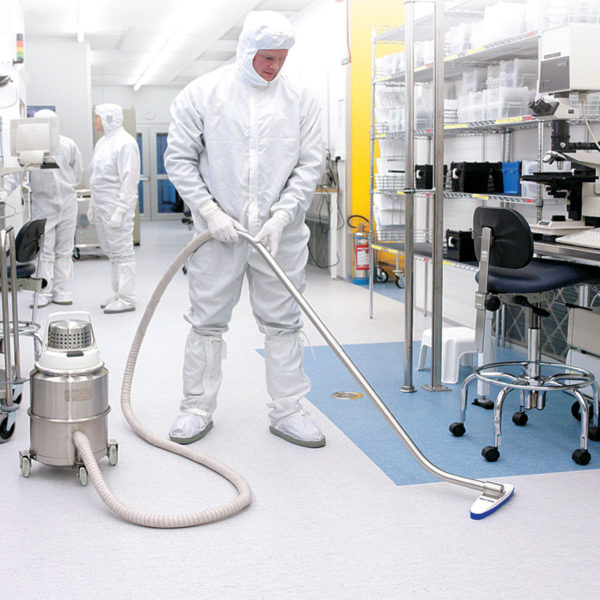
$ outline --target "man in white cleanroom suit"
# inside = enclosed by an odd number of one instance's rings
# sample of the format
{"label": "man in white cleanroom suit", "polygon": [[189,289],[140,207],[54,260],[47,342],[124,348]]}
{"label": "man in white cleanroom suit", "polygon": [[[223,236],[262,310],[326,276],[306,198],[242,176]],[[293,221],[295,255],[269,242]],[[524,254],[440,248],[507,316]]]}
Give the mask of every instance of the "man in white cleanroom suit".
{"label": "man in white cleanroom suit", "polygon": [[[72,257],[77,219],[77,201],[76,188],[82,180],[82,158],[76,143],[70,138],[60,135],[58,153],[54,158],[59,168],[43,169],[31,171],[29,181],[32,194],[32,219],[46,219],[45,232],[40,252],[40,260],[36,276],[47,280],[47,285],[38,296],[38,306],[46,306],[51,301],[57,304],[70,305],[73,300],[72,293],[69,289],[69,282],[73,275],[73,261]],[[5,177],[4,187],[10,192],[21,183],[21,175],[12,175]],[[34,118],[58,119],[57,114],[48,108],[36,112]]]}
{"label": "man in white cleanroom suit", "polygon": [[109,259],[111,267],[111,280],[113,295],[101,305],[106,314],[125,312],[135,310],[135,258],[133,244],[133,232],[135,209],[140,171],[140,156],[137,142],[123,127],[123,112],[121,106],[114,104],[102,104],[95,108],[95,128],[105,134],[96,143],[89,167],[89,176],[91,191],[91,200],[88,218],[95,226],[101,246]]}
{"label": "man in white cleanroom suit", "polygon": [[[272,433],[295,444],[311,447],[325,446],[325,436],[302,409],[301,401],[311,386],[302,368],[303,348],[299,307],[265,262],[235,231],[243,228],[263,243],[301,292],[304,288],[309,230],[303,221],[321,172],[322,146],[319,109],[315,98],[279,72],[295,39],[291,22],[274,12],[249,12],[238,43],[236,62],[197,78],[174,99],[165,162],[168,175],[191,211],[197,232],[208,229],[214,237],[193,253],[188,268],[191,307],[185,316],[192,326],[187,338],[183,371],[183,400],[169,437],[178,443],[191,443],[209,432],[221,379],[221,361],[225,354],[222,334],[227,330],[234,306],[239,300],[244,274],[248,279],[251,304],[260,331],[265,334],[265,364]],[[244,401],[242,392],[234,401]]]}

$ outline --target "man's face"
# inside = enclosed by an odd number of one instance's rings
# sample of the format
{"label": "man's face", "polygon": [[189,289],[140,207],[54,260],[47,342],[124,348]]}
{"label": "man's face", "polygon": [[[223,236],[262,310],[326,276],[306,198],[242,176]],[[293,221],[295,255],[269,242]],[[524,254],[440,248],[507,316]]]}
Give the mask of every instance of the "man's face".
{"label": "man's face", "polygon": [[102,120],[100,116],[96,114],[94,117],[94,123],[95,129],[99,132],[104,132]]}
{"label": "man's face", "polygon": [[261,77],[267,81],[273,81],[281,69],[285,61],[288,54],[288,49],[278,49],[276,50],[258,50],[253,60],[253,65],[254,69]]}

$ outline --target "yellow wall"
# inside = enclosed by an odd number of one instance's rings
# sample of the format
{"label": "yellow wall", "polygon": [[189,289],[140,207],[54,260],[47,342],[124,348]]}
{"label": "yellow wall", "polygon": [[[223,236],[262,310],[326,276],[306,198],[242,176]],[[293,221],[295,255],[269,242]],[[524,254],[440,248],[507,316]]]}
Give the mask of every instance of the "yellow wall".
{"label": "yellow wall", "polygon": [[402,0],[347,0],[350,4],[351,76],[351,157],[352,213],[369,217],[370,136],[371,104],[372,33],[374,27],[388,26],[393,27],[402,25],[404,21],[404,9]]}
{"label": "yellow wall", "polygon": [[[384,26],[397,27],[404,23],[404,3],[400,0],[346,0],[350,5],[351,75],[351,182],[352,214],[359,214],[369,218],[369,201],[371,104],[372,36],[374,27],[380,28]],[[380,265],[395,264],[396,257],[379,251],[377,257]],[[378,45],[377,56],[399,50],[398,45],[390,45],[386,52],[385,45]],[[405,261],[400,256],[399,265],[402,269]],[[378,156],[378,149],[376,144],[374,157]]]}

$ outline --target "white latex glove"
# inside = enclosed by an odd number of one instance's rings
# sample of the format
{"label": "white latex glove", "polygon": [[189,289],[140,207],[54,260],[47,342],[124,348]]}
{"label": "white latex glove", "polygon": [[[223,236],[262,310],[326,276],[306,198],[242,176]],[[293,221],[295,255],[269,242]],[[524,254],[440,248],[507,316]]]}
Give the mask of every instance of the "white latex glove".
{"label": "white latex glove", "polygon": [[220,209],[216,203],[211,201],[199,209],[201,216],[206,220],[208,228],[213,238],[218,241],[225,242],[236,242],[240,239],[236,230],[244,230],[243,226],[238,222]]}
{"label": "white latex glove", "polygon": [[289,215],[286,211],[279,210],[274,213],[270,219],[266,221],[256,237],[256,242],[261,242],[273,257],[275,257],[277,253],[283,230],[290,221],[291,220]]}
{"label": "white latex glove", "polygon": [[117,206],[112,216],[108,223],[108,227],[113,228],[117,228],[121,226],[123,222],[123,219],[126,213],[126,209],[121,206]]}
{"label": "white latex glove", "polygon": [[90,224],[94,225],[94,213],[93,204],[90,203],[86,214],[88,220]]}

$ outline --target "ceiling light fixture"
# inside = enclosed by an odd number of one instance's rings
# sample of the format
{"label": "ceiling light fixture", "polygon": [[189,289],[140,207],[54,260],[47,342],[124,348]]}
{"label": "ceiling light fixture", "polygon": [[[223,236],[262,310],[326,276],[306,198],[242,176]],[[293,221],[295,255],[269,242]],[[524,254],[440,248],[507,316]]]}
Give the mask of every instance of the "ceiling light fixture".
{"label": "ceiling light fixture", "polygon": [[77,42],[81,44],[84,40],[85,33],[84,18],[84,4],[85,0],[79,0],[78,4],[77,17]]}
{"label": "ceiling light fixture", "polygon": [[133,86],[134,92],[139,90],[140,87],[146,83],[155,72],[160,65],[158,59],[167,50],[172,51],[175,46],[178,39],[182,37],[182,33],[194,22],[193,15],[190,15],[187,2],[179,3],[179,9],[169,21],[164,30],[163,34],[146,57]]}
{"label": "ceiling light fixture", "polygon": [[159,43],[155,46],[156,50],[150,53],[145,60],[140,74],[137,78],[133,86],[133,91],[138,91],[141,86],[145,84],[154,73],[159,66],[158,59],[180,33],[181,26],[181,22],[177,21],[176,24],[167,29],[167,34],[161,37]]}

